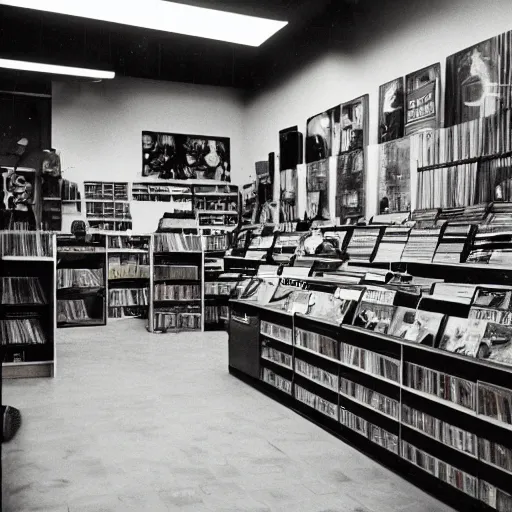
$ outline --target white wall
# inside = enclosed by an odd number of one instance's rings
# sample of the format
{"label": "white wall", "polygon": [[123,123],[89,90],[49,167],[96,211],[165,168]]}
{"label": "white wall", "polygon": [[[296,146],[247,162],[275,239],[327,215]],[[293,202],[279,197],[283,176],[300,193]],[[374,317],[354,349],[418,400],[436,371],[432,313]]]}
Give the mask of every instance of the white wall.
{"label": "white wall", "polygon": [[[254,161],[264,159],[270,151],[278,152],[278,133],[280,129],[295,125],[305,132],[307,118],[331,107],[364,94],[370,94],[370,144],[377,144],[378,102],[378,90],[380,85],[388,81],[436,62],[441,62],[444,86],[445,60],[447,56],[490,37],[512,29],[512,0],[411,0],[407,2],[390,0],[380,0],[369,7],[351,31],[354,35],[350,45],[343,49],[326,51],[323,56],[274,86],[262,91],[248,101],[245,118],[245,130],[247,137],[245,145],[246,163],[241,167],[249,172],[245,178],[254,173]],[[368,169],[367,184],[367,215],[375,213],[377,198],[377,159],[373,157],[373,165]]]}
{"label": "white wall", "polygon": [[229,137],[231,141],[231,151],[232,179],[233,183],[243,182],[242,166],[244,146],[243,125],[244,107],[241,92],[234,89],[136,79],[118,78],[100,83],[74,83],[54,82],[52,105],[52,145],[60,150],[65,178],[79,183],[89,180],[135,181],[142,168],[141,141],[141,131],[146,130]]}

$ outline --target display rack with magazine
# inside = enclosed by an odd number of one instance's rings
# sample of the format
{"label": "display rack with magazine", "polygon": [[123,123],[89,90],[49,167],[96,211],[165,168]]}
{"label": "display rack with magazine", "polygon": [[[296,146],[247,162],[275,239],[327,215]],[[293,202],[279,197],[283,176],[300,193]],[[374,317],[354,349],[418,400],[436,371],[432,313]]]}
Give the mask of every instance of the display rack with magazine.
{"label": "display rack with magazine", "polygon": [[[493,506],[504,506],[512,481],[512,369],[505,359],[477,356],[460,350],[450,352],[443,339],[450,325],[473,321],[486,323],[486,329],[469,332],[477,333],[492,351],[509,343],[504,333],[509,326],[512,294],[508,286],[443,282],[438,278],[419,278],[386,270],[382,285],[366,284],[363,271],[358,285],[331,285],[333,291],[323,293],[334,296],[338,288],[357,290],[359,298],[356,302],[358,310],[361,305],[392,306],[393,310],[387,329],[375,329],[351,324],[351,315],[341,315],[337,321],[310,313],[310,296],[330,279],[328,270],[320,277],[294,277],[292,267],[279,277],[276,302],[286,303],[286,307],[272,308],[272,302],[235,301],[238,317],[249,318],[258,314],[266,337],[259,333],[260,351],[259,365],[270,370],[284,382],[291,383],[292,395],[282,400],[315,422],[333,430],[332,405],[338,404],[340,433],[345,439],[383,461],[398,465],[421,485],[451,498],[465,507],[478,509],[482,501]],[[332,274],[332,282],[346,270],[342,269]],[[489,323],[501,326],[490,331]],[[454,341],[461,332],[449,336]],[[380,276],[378,269],[368,271]],[[477,270],[468,269],[467,277]],[[332,388],[337,381],[337,394]]]}
{"label": "display rack with magazine", "polygon": [[2,352],[2,377],[7,378],[55,377],[56,359],[55,335],[56,321],[56,255],[55,236],[49,233],[24,231],[14,232],[0,231],[0,336]]}

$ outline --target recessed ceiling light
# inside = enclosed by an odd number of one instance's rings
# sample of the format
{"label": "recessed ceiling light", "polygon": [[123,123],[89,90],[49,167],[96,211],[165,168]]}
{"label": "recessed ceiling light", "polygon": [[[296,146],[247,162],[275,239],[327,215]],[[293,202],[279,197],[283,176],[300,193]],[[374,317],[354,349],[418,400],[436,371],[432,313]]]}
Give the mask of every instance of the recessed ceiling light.
{"label": "recessed ceiling light", "polygon": [[82,68],[71,67],[24,61],[4,59],[0,59],[0,68],[14,69],[17,70],[37,72],[62,75],[100,79],[111,79],[115,77],[115,73],[110,71],[106,71]]}
{"label": "recessed ceiling light", "polygon": [[274,34],[287,25],[287,22],[243,15],[160,0],[130,0],[123,2],[116,0],[84,0],[80,1],[64,0],[0,0],[0,5],[4,5],[25,8],[133,26],[200,37],[253,46],[259,46]]}

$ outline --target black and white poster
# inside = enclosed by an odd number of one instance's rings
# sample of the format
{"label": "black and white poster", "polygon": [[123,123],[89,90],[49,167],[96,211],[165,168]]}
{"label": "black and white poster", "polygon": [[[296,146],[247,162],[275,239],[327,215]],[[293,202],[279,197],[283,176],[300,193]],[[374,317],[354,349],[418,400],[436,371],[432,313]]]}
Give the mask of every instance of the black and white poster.
{"label": "black and white poster", "polygon": [[341,104],[324,112],[307,119],[306,148],[306,163],[316,162],[339,154],[340,150],[340,143],[341,127],[340,123],[341,111]]}
{"label": "black and white poster", "polygon": [[439,125],[439,91],[441,70],[439,62],[435,64],[409,74],[406,77],[406,100],[405,135],[409,135],[418,131],[425,129],[436,129]]}
{"label": "black and white poster", "polygon": [[380,86],[379,91],[379,144],[401,138],[404,134],[404,79],[401,77]]}
{"label": "black and white poster", "polygon": [[207,179],[230,182],[230,139],[223,137],[189,135],[142,131],[142,170],[141,174],[142,178],[163,179]]}

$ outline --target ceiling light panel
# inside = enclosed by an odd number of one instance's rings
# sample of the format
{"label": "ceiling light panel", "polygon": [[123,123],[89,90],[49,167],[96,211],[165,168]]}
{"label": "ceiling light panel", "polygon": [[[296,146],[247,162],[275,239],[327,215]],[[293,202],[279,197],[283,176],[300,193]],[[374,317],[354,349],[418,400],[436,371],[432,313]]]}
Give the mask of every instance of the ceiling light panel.
{"label": "ceiling light panel", "polygon": [[0,5],[5,5],[73,16],[174,33],[218,40],[257,47],[285,26],[287,22],[237,14],[160,0],[130,0],[122,2],[118,0],[0,0]]}
{"label": "ceiling light panel", "polygon": [[11,69],[25,71],[37,72],[61,75],[66,75],[78,77],[83,77],[97,79],[111,79],[115,77],[115,73],[111,71],[106,71],[83,68],[71,67],[24,61],[5,59],[0,59],[0,68]]}

